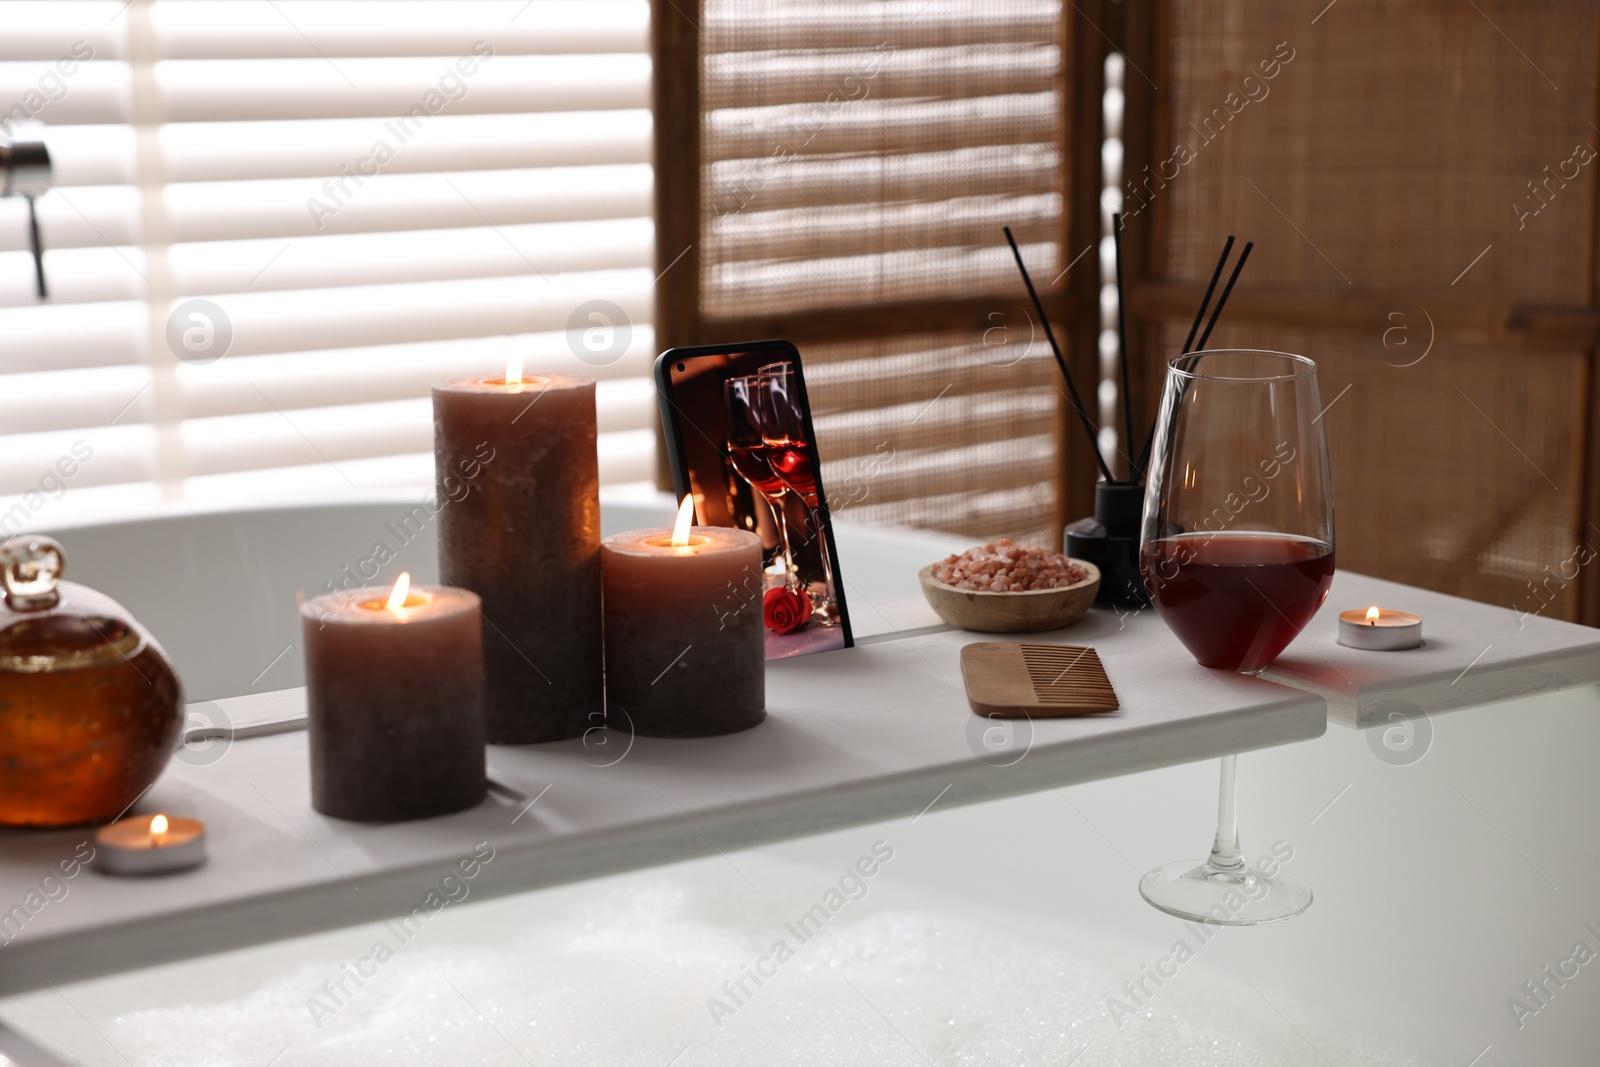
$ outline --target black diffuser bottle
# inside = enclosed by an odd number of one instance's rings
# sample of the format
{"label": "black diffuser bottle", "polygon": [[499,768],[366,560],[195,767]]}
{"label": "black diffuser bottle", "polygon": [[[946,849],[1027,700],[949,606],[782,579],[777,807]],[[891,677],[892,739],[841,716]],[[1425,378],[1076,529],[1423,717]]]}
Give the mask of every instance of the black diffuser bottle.
{"label": "black diffuser bottle", "polygon": [[1096,484],[1094,515],[1066,525],[1064,550],[1067,555],[1094,563],[1100,570],[1102,578],[1095,602],[1102,606],[1125,607],[1147,607],[1151,602],[1140,575],[1139,562],[1141,518],[1145,487],[1141,482],[1101,481]]}
{"label": "black diffuser bottle", "polygon": [[[1069,401],[1084,431],[1090,451],[1103,478],[1096,485],[1094,516],[1070,523],[1065,529],[1065,554],[1097,565],[1102,577],[1095,603],[1117,608],[1150,606],[1151,601],[1140,574],[1139,562],[1142,513],[1145,487],[1142,477],[1154,443],[1155,428],[1152,424],[1136,459],[1129,455],[1130,480],[1116,480],[1101,453],[1097,429],[1088,415],[1010,228],[1005,226],[1004,233],[1065,384]],[[1214,308],[1210,302],[1234,244],[1234,237],[1228,236],[1186,339],[1181,354],[1204,348],[1253,246],[1247,242]],[[1113,213],[1112,224],[1116,268],[1120,387],[1124,442],[1136,441],[1131,403],[1122,292],[1121,214]],[[1196,346],[1195,338],[1204,320],[1205,328]]]}

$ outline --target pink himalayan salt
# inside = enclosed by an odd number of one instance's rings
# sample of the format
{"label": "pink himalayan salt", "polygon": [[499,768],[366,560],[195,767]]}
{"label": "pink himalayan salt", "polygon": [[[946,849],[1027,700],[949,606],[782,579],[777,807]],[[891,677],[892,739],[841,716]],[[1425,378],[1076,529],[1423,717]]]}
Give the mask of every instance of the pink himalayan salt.
{"label": "pink himalayan salt", "polygon": [[947,558],[933,567],[933,577],[949,585],[969,590],[998,592],[1042,590],[1072,585],[1084,580],[1088,573],[1060,553],[1051,552],[1042,547],[1016,545],[1009,537],[1000,539]]}

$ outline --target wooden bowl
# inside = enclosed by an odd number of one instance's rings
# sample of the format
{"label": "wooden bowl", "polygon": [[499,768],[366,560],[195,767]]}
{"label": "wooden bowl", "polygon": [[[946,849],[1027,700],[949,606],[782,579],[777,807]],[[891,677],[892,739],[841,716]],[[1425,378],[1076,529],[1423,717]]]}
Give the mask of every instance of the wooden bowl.
{"label": "wooden bowl", "polygon": [[1046,631],[1066,627],[1080,620],[1093,601],[1101,582],[1101,573],[1094,563],[1072,557],[1071,562],[1088,573],[1078,584],[1050,589],[1010,592],[968,590],[939,581],[932,576],[933,564],[919,571],[919,579],[926,599],[935,612],[950,625],[964,630],[998,633],[1022,633]]}

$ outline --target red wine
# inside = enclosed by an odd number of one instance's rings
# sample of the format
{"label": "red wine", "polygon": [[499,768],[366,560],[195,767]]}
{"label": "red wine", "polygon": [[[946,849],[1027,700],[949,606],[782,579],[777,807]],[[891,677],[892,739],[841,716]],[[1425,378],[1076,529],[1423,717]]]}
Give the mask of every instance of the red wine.
{"label": "red wine", "polygon": [[817,499],[815,480],[814,460],[810,443],[787,438],[767,441],[767,455],[772,467],[787,485],[802,497],[808,504],[815,506]]}
{"label": "red wine", "polygon": [[1282,534],[1228,532],[1177,535],[1148,543],[1141,552],[1141,572],[1159,615],[1203,666],[1254,674],[1270,664],[1307,624],[1324,601],[1332,581],[1335,560],[1332,546],[1322,541]]}
{"label": "red wine", "polygon": [[750,446],[731,446],[729,452],[730,460],[737,473],[747,481],[761,494],[769,498],[775,498],[785,491],[785,484],[772,468],[765,445]]}

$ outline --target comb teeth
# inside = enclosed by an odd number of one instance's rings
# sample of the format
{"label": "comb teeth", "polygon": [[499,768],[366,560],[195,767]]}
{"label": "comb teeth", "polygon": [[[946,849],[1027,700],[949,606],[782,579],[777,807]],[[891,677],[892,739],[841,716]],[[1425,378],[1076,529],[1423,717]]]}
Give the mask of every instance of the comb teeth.
{"label": "comb teeth", "polygon": [[1118,712],[1119,701],[1096,650],[1087,647],[979,641],[962,646],[960,658],[968,702],[975,714],[988,718],[1051,718]]}
{"label": "comb teeth", "polygon": [[1041,704],[1053,705],[1103,704],[1116,708],[1117,700],[1095,649],[1089,647],[1021,644],[1024,666],[1029,676],[1035,696]]}

